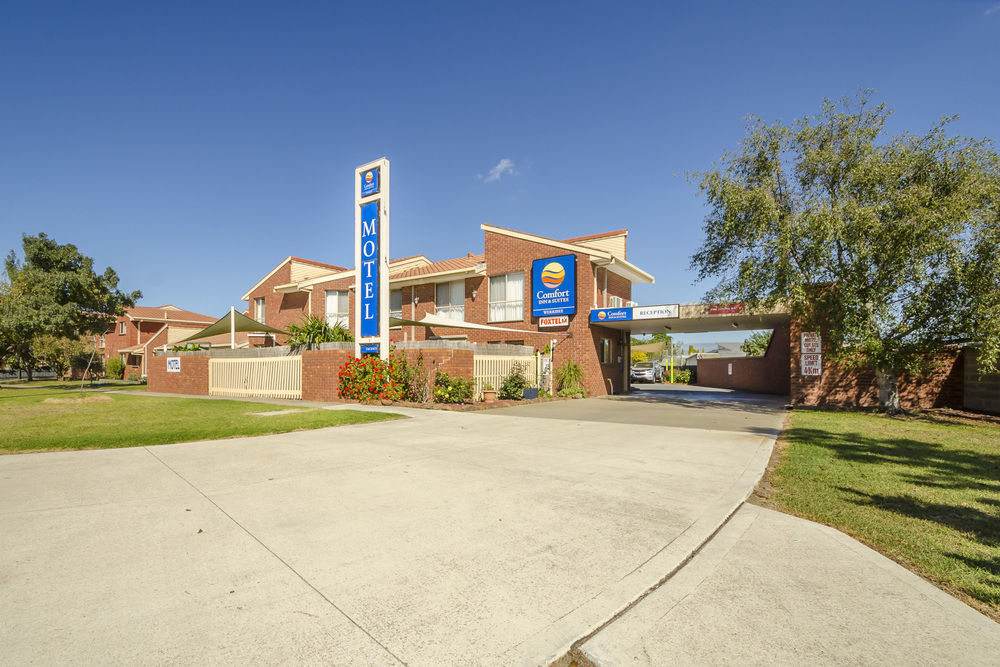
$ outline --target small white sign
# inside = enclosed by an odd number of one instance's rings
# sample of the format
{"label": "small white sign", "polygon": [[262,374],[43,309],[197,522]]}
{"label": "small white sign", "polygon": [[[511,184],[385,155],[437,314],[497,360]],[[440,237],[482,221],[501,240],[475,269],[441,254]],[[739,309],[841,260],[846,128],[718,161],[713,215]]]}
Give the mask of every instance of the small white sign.
{"label": "small white sign", "polygon": [[547,328],[568,326],[569,322],[569,315],[560,316],[540,317],[538,320],[538,326],[541,328]]}
{"label": "small white sign", "polygon": [[679,317],[679,304],[670,304],[668,305],[645,306],[641,307],[637,306],[632,308],[632,319],[635,320],[665,318],[675,318]]}
{"label": "small white sign", "polygon": [[166,368],[167,372],[172,372],[177,373],[181,372],[181,361],[180,357],[168,357],[166,360]]}
{"label": "small white sign", "polygon": [[802,332],[801,337],[801,352],[804,354],[821,354],[821,335],[817,332]]}
{"label": "small white sign", "polygon": [[802,375],[807,376],[817,376],[821,375],[822,361],[822,354],[812,353],[804,353],[801,355]]}

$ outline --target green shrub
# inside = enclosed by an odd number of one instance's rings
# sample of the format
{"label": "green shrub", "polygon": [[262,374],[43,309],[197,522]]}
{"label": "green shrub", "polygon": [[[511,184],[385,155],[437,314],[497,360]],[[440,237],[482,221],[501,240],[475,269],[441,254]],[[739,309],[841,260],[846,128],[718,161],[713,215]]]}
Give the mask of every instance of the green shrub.
{"label": "green shrub", "polygon": [[383,361],[375,356],[368,356],[358,359],[352,359],[346,362],[341,368],[338,375],[339,383],[339,395],[343,398],[357,400],[363,402],[378,400],[401,400],[403,393],[402,388],[397,380],[392,377],[391,361]]}
{"label": "green shrub", "polygon": [[584,372],[581,366],[575,360],[570,359],[556,369],[555,378],[560,389],[567,388],[582,387],[584,376]]}
{"label": "green shrub", "polygon": [[586,391],[580,387],[565,387],[567,388],[560,389],[557,394],[560,397],[568,397],[579,396],[585,398],[586,396]]}
{"label": "green shrub", "polygon": [[435,402],[444,403],[463,403],[471,401],[473,390],[473,384],[472,380],[459,377],[451,377],[447,373],[439,371],[435,376],[434,389],[434,398]]}
{"label": "green shrub", "polygon": [[418,357],[416,363],[411,363],[401,354],[393,356],[390,360],[389,370],[390,378],[401,388],[402,400],[421,403],[428,399],[427,372],[423,364],[422,352]]}
{"label": "green shrub", "polygon": [[329,342],[353,342],[353,336],[341,325],[330,326],[325,319],[317,316],[307,315],[301,325],[292,324],[288,326],[289,338],[287,342],[293,349],[304,348],[310,349],[320,343]]}
{"label": "green shrub", "polygon": [[510,400],[519,400],[523,398],[523,390],[531,385],[527,379],[525,369],[522,364],[514,364],[510,372],[504,379],[498,392],[498,398]]}
{"label": "green shrub", "polygon": [[106,362],[106,373],[108,377],[115,379],[122,379],[124,375],[125,365],[120,357],[113,356]]}
{"label": "green shrub", "polygon": [[178,345],[171,348],[173,352],[186,351],[199,351],[203,348],[197,343],[190,343],[183,345]]}
{"label": "green shrub", "polygon": [[141,379],[140,375],[134,372],[130,373],[129,374],[127,380],[130,382],[139,382]]}
{"label": "green shrub", "polygon": [[648,356],[647,352],[643,351],[633,350],[631,353],[631,364],[648,361]]}
{"label": "green shrub", "polygon": [[[683,369],[675,369],[673,372],[673,382],[676,383],[689,384],[693,378],[690,369],[685,368]],[[664,376],[668,379],[670,378],[670,373],[668,369]]]}

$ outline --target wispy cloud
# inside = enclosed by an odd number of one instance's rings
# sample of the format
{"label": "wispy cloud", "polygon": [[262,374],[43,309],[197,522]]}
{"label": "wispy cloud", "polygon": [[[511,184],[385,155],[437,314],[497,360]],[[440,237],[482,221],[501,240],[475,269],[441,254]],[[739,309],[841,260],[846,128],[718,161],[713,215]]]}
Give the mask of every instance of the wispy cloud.
{"label": "wispy cloud", "polygon": [[494,167],[490,169],[488,173],[485,177],[481,175],[479,177],[484,183],[488,183],[500,180],[503,175],[507,174],[512,175],[518,174],[514,169],[514,161],[508,158],[502,158]]}
{"label": "wispy cloud", "polygon": [[1000,12],[1000,4],[995,4],[995,5],[985,10],[984,16],[988,16],[995,13]]}

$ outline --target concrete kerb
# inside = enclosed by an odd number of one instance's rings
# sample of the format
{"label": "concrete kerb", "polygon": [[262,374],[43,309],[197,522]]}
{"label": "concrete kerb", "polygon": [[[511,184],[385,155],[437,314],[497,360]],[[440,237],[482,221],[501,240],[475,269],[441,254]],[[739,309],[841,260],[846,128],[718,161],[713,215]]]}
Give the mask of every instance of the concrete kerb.
{"label": "concrete kerb", "polygon": [[556,667],[567,667],[581,658],[576,649],[670,579],[707,544],[742,506],[764,473],[774,446],[774,438],[762,437],[751,459],[740,475],[699,518],[672,541],[626,576],[613,588],[607,589],[505,654],[504,664],[541,664]]}

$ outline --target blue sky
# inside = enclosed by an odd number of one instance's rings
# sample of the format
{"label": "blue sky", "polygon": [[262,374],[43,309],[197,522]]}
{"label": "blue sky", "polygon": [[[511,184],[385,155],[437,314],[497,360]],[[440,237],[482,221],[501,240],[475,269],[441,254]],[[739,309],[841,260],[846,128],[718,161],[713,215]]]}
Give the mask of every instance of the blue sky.
{"label": "blue sky", "polygon": [[710,285],[694,284],[688,258],[700,242],[705,206],[684,172],[706,169],[742,138],[746,114],[787,121],[818,110],[822,100],[873,87],[895,112],[890,131],[924,131],[942,115],[960,114],[954,133],[997,139],[1000,128],[1000,1],[950,0],[900,2],[506,3],[108,3],[0,2],[0,250],[19,249],[21,234],[44,232],[117,269],[124,289],[142,289],[146,306],[167,303],[219,316],[250,286],[288,254],[349,266],[353,251],[353,167],[383,155],[392,161],[392,256],[426,253],[433,261],[482,250],[482,222],[559,238],[628,227],[631,261],[656,275],[656,285],[636,287],[634,297],[642,303],[696,301]]}

